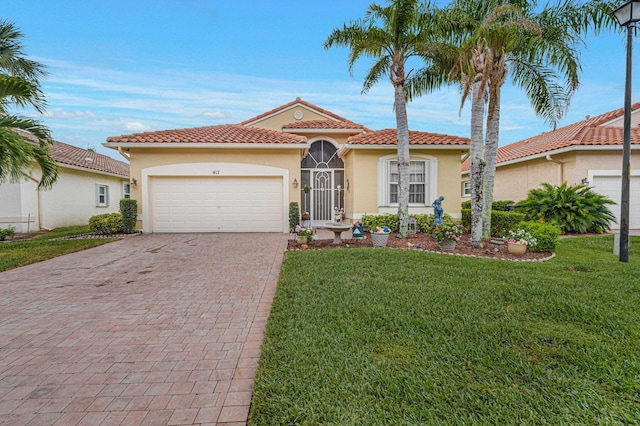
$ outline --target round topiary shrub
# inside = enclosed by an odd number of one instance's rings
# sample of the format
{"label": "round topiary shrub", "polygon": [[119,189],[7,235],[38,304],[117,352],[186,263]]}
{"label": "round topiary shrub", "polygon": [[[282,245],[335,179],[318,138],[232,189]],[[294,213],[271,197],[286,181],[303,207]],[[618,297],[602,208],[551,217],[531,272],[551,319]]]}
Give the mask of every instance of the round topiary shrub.
{"label": "round topiary shrub", "polygon": [[91,217],[89,221],[89,227],[91,232],[98,234],[105,234],[107,235],[122,232],[123,226],[123,217],[121,213],[106,213],[104,214],[96,215]]}

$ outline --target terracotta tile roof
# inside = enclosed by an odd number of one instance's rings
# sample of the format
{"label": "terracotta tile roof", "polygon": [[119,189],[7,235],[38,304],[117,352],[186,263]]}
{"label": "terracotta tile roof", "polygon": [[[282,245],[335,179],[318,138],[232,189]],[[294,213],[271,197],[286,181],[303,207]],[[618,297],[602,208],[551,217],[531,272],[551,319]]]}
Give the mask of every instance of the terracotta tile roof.
{"label": "terracotta tile roof", "polygon": [[331,120],[309,120],[307,121],[299,121],[283,125],[282,128],[295,130],[312,129],[324,130],[328,129],[349,130],[358,129],[365,130],[365,126],[346,120],[337,121]]}
{"label": "terracotta tile roof", "polygon": [[[624,109],[620,108],[597,116],[587,118],[583,120],[552,131],[548,132],[498,148],[497,164],[526,158],[569,147],[590,146],[609,146],[622,145],[623,137],[623,127],[603,125],[624,115]],[[631,144],[640,144],[640,128],[631,128]],[[462,163],[462,172],[469,170],[469,159]],[[640,109],[640,103],[632,104],[632,110]]]}
{"label": "terracotta tile roof", "polygon": [[239,124],[243,125],[247,125],[274,114],[292,107],[296,105],[302,105],[308,108],[316,111],[322,114],[326,115],[339,121],[348,121],[348,120],[329,111],[323,109],[315,105],[305,101],[300,98],[295,98],[297,99],[286,104],[276,108],[244,121]]}
{"label": "terracotta tile roof", "polygon": [[[108,156],[67,144],[61,142],[55,141],[48,151],[55,162],[62,166],[66,165],[73,166],[99,172],[109,173],[127,178],[129,177],[129,164],[122,161],[116,160]],[[30,133],[17,129],[13,130],[32,143],[38,144],[37,138]]]}
{"label": "terracotta tile roof", "polygon": [[305,144],[307,140],[304,136],[300,136],[264,129],[231,124],[193,128],[179,129],[140,133],[118,136],[114,136],[107,138],[107,142],[112,143],[212,143],[218,144],[231,143],[264,144]]}
{"label": "terracotta tile roof", "polygon": [[122,161],[116,160],[108,156],[56,141],[50,151],[52,157],[58,164],[65,165],[69,165],[97,171],[105,172],[128,178],[129,176],[129,164]]}
{"label": "terracotta tile roof", "polygon": [[[409,131],[409,141],[410,145],[469,145],[470,141],[469,138],[434,133],[415,131]],[[385,129],[377,131],[363,133],[355,136],[351,136],[348,140],[348,144],[357,145],[397,145],[397,134],[396,129]]]}

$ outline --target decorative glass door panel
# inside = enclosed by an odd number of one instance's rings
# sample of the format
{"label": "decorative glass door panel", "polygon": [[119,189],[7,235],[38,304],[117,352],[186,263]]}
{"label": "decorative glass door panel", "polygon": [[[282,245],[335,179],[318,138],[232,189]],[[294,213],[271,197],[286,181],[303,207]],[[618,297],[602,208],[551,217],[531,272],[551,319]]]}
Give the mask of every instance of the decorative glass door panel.
{"label": "decorative glass door panel", "polygon": [[333,173],[331,170],[317,171],[313,170],[312,173],[313,188],[311,197],[312,201],[312,211],[311,216],[314,222],[323,222],[332,221],[333,205],[333,183]]}

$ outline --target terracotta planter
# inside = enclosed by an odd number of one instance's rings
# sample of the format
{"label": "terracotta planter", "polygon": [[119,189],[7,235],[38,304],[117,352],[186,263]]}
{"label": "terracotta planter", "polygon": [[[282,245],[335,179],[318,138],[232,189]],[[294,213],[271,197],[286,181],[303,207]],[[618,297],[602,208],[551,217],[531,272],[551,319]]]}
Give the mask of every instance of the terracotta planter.
{"label": "terracotta planter", "polygon": [[450,251],[455,249],[457,241],[449,239],[446,239],[438,243],[441,250],[446,250]]}
{"label": "terracotta planter", "polygon": [[508,249],[509,253],[516,255],[520,255],[518,256],[524,255],[527,249],[527,245],[523,244],[515,243],[508,242]]}

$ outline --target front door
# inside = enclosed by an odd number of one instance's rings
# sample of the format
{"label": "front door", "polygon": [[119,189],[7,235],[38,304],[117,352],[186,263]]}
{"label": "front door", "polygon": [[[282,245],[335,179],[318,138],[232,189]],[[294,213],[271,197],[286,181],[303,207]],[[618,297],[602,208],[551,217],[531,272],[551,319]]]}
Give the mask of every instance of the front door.
{"label": "front door", "polygon": [[303,187],[311,187],[311,191],[303,189],[301,196],[301,212],[310,212],[311,226],[316,227],[322,226],[327,222],[334,221],[334,209],[342,209],[344,205],[344,166],[342,161],[337,155],[337,148],[328,141],[321,140],[312,143],[308,154],[303,160],[301,174]]}

